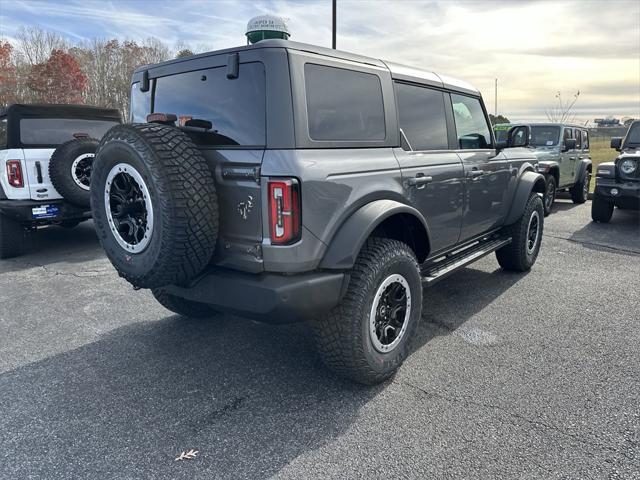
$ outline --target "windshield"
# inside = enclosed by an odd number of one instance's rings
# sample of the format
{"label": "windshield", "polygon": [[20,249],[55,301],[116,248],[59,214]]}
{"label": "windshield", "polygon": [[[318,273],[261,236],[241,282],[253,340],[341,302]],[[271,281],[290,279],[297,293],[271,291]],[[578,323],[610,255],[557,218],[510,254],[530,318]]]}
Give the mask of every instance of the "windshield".
{"label": "windshield", "polygon": [[530,146],[554,146],[558,144],[560,136],[560,126],[531,126],[531,137]]}
{"label": "windshield", "polygon": [[625,145],[640,145],[640,122],[634,122],[630,127],[625,140]]}
{"label": "windshield", "polygon": [[20,141],[22,145],[29,146],[56,146],[73,139],[75,134],[85,134],[92,138],[101,139],[104,134],[112,127],[120,123],[114,120],[91,120],[79,118],[24,118],[20,120]]}

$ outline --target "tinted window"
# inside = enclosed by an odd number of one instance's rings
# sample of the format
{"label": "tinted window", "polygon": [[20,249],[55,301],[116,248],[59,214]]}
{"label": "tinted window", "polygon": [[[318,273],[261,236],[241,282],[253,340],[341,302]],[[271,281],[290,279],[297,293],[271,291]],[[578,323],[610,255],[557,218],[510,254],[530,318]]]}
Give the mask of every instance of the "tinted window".
{"label": "tinted window", "polygon": [[151,112],[151,88],[146,92],[140,92],[140,83],[137,82],[132,85],[130,107],[130,121],[133,123],[142,123],[146,122],[146,116]]}
{"label": "tinted window", "polygon": [[576,148],[579,149],[581,148],[581,131],[575,128],[574,133],[576,141]]}
{"label": "tinted window", "polygon": [[50,146],[59,145],[67,141],[74,139],[74,134],[80,133],[87,134],[92,138],[101,139],[104,134],[112,127],[118,124],[118,122],[110,120],[65,119],[61,118],[24,118],[20,120],[20,140],[23,145],[37,145]]}
{"label": "tinted window", "polygon": [[560,127],[556,126],[531,126],[531,139],[530,144],[533,146],[553,146],[558,144],[560,136]]}
{"label": "tinted window", "polygon": [[305,81],[309,134],[313,140],[357,141],[384,140],[386,136],[382,92],[379,77],[371,74],[312,64],[305,64]]}
{"label": "tinted window", "polygon": [[489,128],[479,99],[455,94],[451,94],[458,141],[460,149],[483,149],[490,148],[492,143]]}
{"label": "tinted window", "polygon": [[636,145],[640,144],[640,122],[635,122],[631,124],[631,125],[628,131],[624,140],[625,146],[632,144]]}
{"label": "tinted window", "polygon": [[448,144],[444,100],[444,96],[442,92],[422,87],[403,84],[395,84],[399,124],[413,150],[429,150],[448,149]]}
{"label": "tinted window", "polygon": [[4,119],[0,119],[0,148],[5,148],[7,144],[7,122],[6,118],[2,118]]}
{"label": "tinted window", "polygon": [[178,74],[156,79],[154,99],[154,112],[175,114],[178,118],[178,124],[184,126],[190,120],[203,120],[211,122],[212,129],[193,128],[194,140],[202,144],[224,146],[232,145],[255,146],[262,146],[266,145],[265,114],[265,71],[262,63],[248,63],[239,65],[239,76],[228,80],[226,67],[222,67]]}

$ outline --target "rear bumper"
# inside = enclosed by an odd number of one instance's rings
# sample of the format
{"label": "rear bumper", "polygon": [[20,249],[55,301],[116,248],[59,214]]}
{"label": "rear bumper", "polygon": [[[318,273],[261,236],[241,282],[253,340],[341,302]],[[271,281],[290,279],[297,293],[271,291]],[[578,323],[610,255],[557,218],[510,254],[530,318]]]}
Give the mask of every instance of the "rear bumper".
{"label": "rear bumper", "polygon": [[269,274],[251,274],[219,269],[212,269],[186,287],[172,285],[166,288],[167,292],[182,298],[212,305],[215,308],[245,316],[269,323],[290,323],[306,320],[328,311],[340,302],[348,282],[348,275],[341,272],[315,272],[293,275]]}
{"label": "rear bumper", "polygon": [[[601,199],[623,208],[632,209],[640,209],[640,182],[619,182],[614,179],[601,178],[597,178],[596,186],[593,194]],[[612,194],[612,189],[617,189],[617,195]]]}
{"label": "rear bumper", "polygon": [[53,224],[68,220],[83,220],[91,218],[91,211],[86,208],[81,208],[71,204],[63,200],[43,201],[21,200],[0,200],[0,213],[16,220],[26,225],[36,226]]}

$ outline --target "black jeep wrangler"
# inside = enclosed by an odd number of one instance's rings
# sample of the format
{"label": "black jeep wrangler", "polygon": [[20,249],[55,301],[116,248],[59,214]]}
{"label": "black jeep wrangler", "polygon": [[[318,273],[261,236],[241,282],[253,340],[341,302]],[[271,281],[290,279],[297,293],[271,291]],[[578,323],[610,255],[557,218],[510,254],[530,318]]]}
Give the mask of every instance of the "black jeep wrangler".
{"label": "black jeep wrangler", "polygon": [[622,153],[612,162],[601,163],[597,168],[596,177],[596,184],[592,204],[592,219],[596,222],[609,222],[612,216],[614,207],[640,210],[640,121],[634,121],[630,126],[624,139],[617,137],[611,138],[611,147]]}
{"label": "black jeep wrangler", "polygon": [[495,142],[480,92],[466,82],[430,72],[344,52],[280,40],[266,40],[256,44],[148,66],[135,72],[132,83],[131,124],[113,127],[100,142],[92,174],[92,208],[98,237],[118,273],[137,288],[149,288],[162,305],[179,314],[204,318],[224,310],[272,322],[311,321],[323,359],[335,371],[358,382],[373,384],[390,377],[406,358],[421,315],[423,288],[494,251],[503,269],[527,272],[536,260],[542,242],[544,177],[533,169],[536,158],[526,147],[530,127],[514,126],[503,143]]}

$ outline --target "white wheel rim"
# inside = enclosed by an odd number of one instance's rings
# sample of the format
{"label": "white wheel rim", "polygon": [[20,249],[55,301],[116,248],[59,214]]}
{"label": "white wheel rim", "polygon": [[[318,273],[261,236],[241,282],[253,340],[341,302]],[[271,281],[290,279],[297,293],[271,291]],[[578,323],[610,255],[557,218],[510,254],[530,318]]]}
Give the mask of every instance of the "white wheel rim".
{"label": "white wheel rim", "polygon": [[78,187],[86,191],[90,191],[90,180],[85,181],[84,176],[81,176],[81,170],[87,162],[90,162],[95,157],[95,153],[87,153],[79,156],[73,161],[71,168],[71,174],[72,178]]}
{"label": "white wheel rim", "polygon": [[[406,332],[409,323],[411,312],[411,292],[407,281],[401,274],[392,274],[385,279],[376,291],[369,317],[369,328],[370,338],[375,349],[381,353],[388,353],[394,350],[402,340]],[[395,289],[396,293],[400,288],[404,295],[404,312],[401,316],[401,324],[396,314],[401,313],[400,309],[400,302],[396,307],[395,313],[391,310],[386,297],[394,291],[389,288]],[[387,321],[388,315],[392,315],[392,322]]]}
{"label": "white wheel rim", "polygon": [[[131,253],[140,253],[145,250],[149,243],[153,233],[154,221],[152,203],[148,188],[139,172],[129,164],[120,163],[114,166],[110,171],[107,177],[104,193],[105,210],[110,229],[115,239],[122,248]],[[122,196],[119,186],[121,181],[128,182],[132,181],[136,184],[133,188],[132,200],[127,202],[132,206],[120,208],[127,203],[121,201]],[[135,212],[126,212],[126,208],[135,209]],[[112,212],[112,202],[117,210]],[[125,219],[124,215],[128,215],[132,218]],[[139,219],[135,218],[140,215]],[[136,220],[140,220],[139,224]]]}

